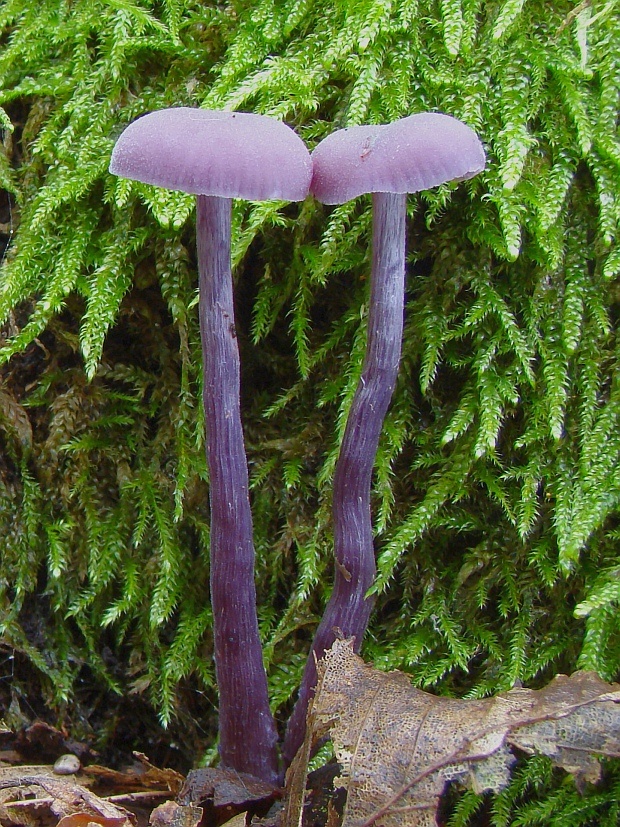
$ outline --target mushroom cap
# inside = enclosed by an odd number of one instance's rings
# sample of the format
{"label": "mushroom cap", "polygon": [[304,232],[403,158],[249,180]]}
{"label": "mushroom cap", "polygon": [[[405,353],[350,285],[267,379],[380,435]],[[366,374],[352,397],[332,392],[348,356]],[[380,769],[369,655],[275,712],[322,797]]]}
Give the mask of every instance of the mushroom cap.
{"label": "mushroom cap", "polygon": [[264,115],[246,113],[215,111],[184,107],[177,107],[152,112],[138,118],[123,131],[113,150],[109,170],[115,175],[170,189],[201,195],[209,195],[258,201],[277,199],[295,201],[302,200],[307,196],[312,172],[310,155],[302,139],[286,124]]}
{"label": "mushroom cap", "polygon": [[405,193],[417,192],[454,180],[463,180],[472,177],[484,169],[485,155],[481,142],[474,131],[459,120],[441,113],[418,113],[385,125],[356,126],[336,131],[319,143],[312,153],[313,175],[310,190],[319,201],[326,204],[340,204],[366,193],[378,192]]}

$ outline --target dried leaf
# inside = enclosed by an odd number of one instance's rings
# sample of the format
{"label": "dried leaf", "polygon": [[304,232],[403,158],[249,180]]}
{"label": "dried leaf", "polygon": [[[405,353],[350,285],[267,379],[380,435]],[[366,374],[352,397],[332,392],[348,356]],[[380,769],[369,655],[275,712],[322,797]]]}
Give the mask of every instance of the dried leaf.
{"label": "dried leaf", "polygon": [[288,770],[286,776],[287,800],[286,798],[283,820],[284,827],[301,827],[302,821],[308,768],[315,729],[315,717],[312,713],[313,704],[310,705],[307,715],[305,738],[294,760]]}
{"label": "dried leaf", "polygon": [[17,767],[13,766],[0,766],[0,789],[9,789],[12,787],[17,787],[22,786],[21,782],[24,777],[36,775],[48,775],[52,778],[55,774],[52,766],[43,764],[23,765]]}
{"label": "dried leaf", "polygon": [[97,765],[90,765],[83,770],[98,781],[112,787],[117,787],[124,791],[133,790],[167,790],[176,795],[181,789],[185,781],[184,777],[173,769],[161,769],[151,764],[142,753],[133,753],[140,763],[136,766],[122,771],[118,771]]}
{"label": "dried leaf", "polygon": [[201,803],[208,799],[213,801],[215,807],[223,807],[231,805],[242,807],[253,802],[259,802],[276,797],[277,789],[261,780],[251,775],[230,769],[218,768],[207,768],[189,771],[184,787],[179,795],[179,801],[183,803]]}
{"label": "dried leaf", "polygon": [[110,827],[130,827],[134,816],[126,810],[100,798],[84,787],[63,777],[42,774],[32,775],[25,775],[13,769],[13,776],[4,778],[0,782],[0,788],[32,786],[40,786],[51,798],[49,805],[50,810],[61,819],[72,816],[78,816],[78,821],[82,822],[85,817],[88,823],[98,823]]}
{"label": "dried leaf", "polygon": [[122,827],[126,820],[120,820],[117,818],[107,818],[87,812],[78,812],[62,817],[58,822],[57,827],[89,827],[89,825],[100,825],[100,827]]}
{"label": "dried leaf", "polygon": [[[22,758],[17,763],[24,763],[24,759],[33,759],[39,762],[43,759],[53,762],[60,756],[64,754],[74,754],[80,761],[88,763],[97,755],[88,744],[74,740],[68,736],[66,731],[52,726],[45,721],[35,720],[27,726],[19,729],[11,740],[15,749]],[[33,771],[27,774],[35,774]],[[21,771],[25,772],[24,766]]]}
{"label": "dried leaf", "polygon": [[[436,827],[436,810],[446,782],[457,781],[478,791],[502,789],[508,782],[514,759],[509,746],[547,755],[556,763],[576,776],[578,782],[597,779],[599,771],[596,755],[617,756],[620,752],[620,684],[607,685],[594,674],[582,672],[569,677],[559,676],[542,690],[516,689],[484,700],[465,700],[437,697],[412,687],[408,677],[400,672],[382,673],[365,664],[353,651],[352,641],[338,640],[319,665],[318,689],[308,716],[309,741],[328,730],[343,773],[336,781],[348,791],[342,827]],[[300,817],[298,788],[296,804],[287,811],[284,827],[297,827]],[[290,776],[299,785],[300,766],[292,766]],[[302,766],[309,749],[308,743],[300,749],[299,761]]]}
{"label": "dried leaf", "polygon": [[[292,809],[301,816],[303,806],[303,817],[299,824],[312,825],[323,824],[327,827],[335,827],[340,824],[347,794],[341,788],[334,793],[333,786],[334,779],[339,775],[339,765],[333,760],[309,772],[306,782],[303,775],[307,769],[302,769],[302,763],[307,767],[307,762],[299,761],[300,779],[297,788],[297,804],[293,803],[295,798],[292,794],[288,794],[284,807],[286,814]],[[287,782],[292,780],[287,777]],[[285,815],[284,823],[287,823]],[[288,789],[292,788],[287,784]]]}
{"label": "dried leaf", "polygon": [[219,824],[240,812],[248,811],[253,814],[263,815],[267,813],[274,801],[280,798],[282,791],[251,775],[224,768],[207,768],[190,771],[185,784],[177,800],[182,804],[192,804],[211,805]]}
{"label": "dried leaf", "polygon": [[246,813],[240,813],[225,823],[222,827],[245,827],[246,823]]}
{"label": "dried leaf", "polygon": [[202,819],[203,813],[203,808],[192,805],[182,805],[172,801],[167,801],[154,809],[151,814],[149,821],[150,827],[198,827]]}

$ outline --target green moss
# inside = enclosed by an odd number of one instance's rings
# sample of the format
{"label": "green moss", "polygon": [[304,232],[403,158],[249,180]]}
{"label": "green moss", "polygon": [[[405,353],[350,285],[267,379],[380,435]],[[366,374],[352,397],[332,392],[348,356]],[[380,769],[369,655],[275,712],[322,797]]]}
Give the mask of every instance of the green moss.
{"label": "green moss", "polygon": [[[237,108],[273,114],[291,123],[311,146],[337,126],[384,121],[416,111],[441,110],[462,118],[479,132],[488,150],[488,168],[482,177],[410,199],[408,301],[401,375],[380,446],[375,487],[379,599],[365,653],[381,665],[407,669],[417,684],[459,694],[482,695],[508,688],[518,679],[539,686],[555,673],[586,666],[613,680],[619,669],[617,522],[620,482],[618,351],[620,156],[617,129],[620,76],[620,19],[616,2],[569,3],[402,0],[295,0],[206,4],[189,0],[85,2],[8,0],[0,10],[0,129],[4,129],[0,184],[13,200],[14,234],[2,265],[0,377],[0,629],[2,644],[32,663],[49,706],[70,703],[85,668],[100,686],[146,693],[164,721],[186,713],[182,685],[214,697],[207,584],[207,475],[203,454],[192,198],[112,178],[106,171],[112,145],[123,127],[140,113],[171,104]],[[369,236],[369,204],[363,200],[340,207],[235,205],[235,258],[246,430],[255,516],[261,626],[276,713],[285,716],[330,582],[330,478],[363,353]],[[535,807],[521,789],[497,804],[496,824],[539,824],[545,806],[566,824],[611,823],[615,786],[588,800],[589,815],[561,818],[579,807],[569,788],[553,779]],[[46,634],[34,634],[31,619],[34,595]],[[462,805],[461,825],[479,805],[468,797]],[[109,648],[123,669],[109,667]]]}

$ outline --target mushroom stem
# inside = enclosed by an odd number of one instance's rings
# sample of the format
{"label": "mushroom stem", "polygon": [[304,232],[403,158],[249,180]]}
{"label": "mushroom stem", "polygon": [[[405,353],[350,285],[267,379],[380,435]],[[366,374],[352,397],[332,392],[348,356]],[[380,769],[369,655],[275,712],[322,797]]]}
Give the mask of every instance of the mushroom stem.
{"label": "mushroom stem", "polygon": [[204,377],[203,397],[206,426],[206,449],[209,472],[211,520],[210,531],[210,573],[215,665],[219,694],[219,748],[222,764],[226,767],[249,773],[270,782],[278,782],[277,732],[270,708],[256,610],[253,533],[248,487],[248,472],[240,413],[240,362],[235,330],[230,250],[232,200],[227,198],[199,195],[197,199],[197,235],[200,323]]}
{"label": "mushroom stem", "polygon": [[374,602],[366,594],[374,579],[375,567],[370,498],[372,475],[380,434],[397,378],[401,350],[404,304],[406,194],[374,193],[373,198],[373,249],[366,352],[361,376],[349,413],[334,476],[332,517],[333,521],[335,566],[333,590],[315,636],[302,680],[299,697],[288,725],[283,752],[285,762],[290,764],[303,740],[308,702],[313,695],[317,677],[316,662],[332,644],[337,634],[355,638],[355,648],[359,650]]}

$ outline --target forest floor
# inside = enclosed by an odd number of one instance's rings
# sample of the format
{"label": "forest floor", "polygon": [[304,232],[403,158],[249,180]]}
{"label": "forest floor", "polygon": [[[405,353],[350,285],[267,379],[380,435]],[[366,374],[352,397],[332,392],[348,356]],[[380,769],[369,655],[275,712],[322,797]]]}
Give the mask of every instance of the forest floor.
{"label": "forest floor", "polygon": [[[122,754],[122,750],[116,751],[117,767],[103,766],[96,752],[86,743],[74,740],[66,733],[38,719],[30,725],[16,732],[7,728],[0,731],[0,827],[174,827],[219,827],[225,824],[235,827],[248,824],[278,827],[284,789],[274,789],[255,778],[228,770],[204,768],[189,771],[186,775],[175,769],[154,766],[145,754],[137,752]],[[323,827],[327,821],[328,803],[334,798],[332,782],[339,768],[333,763],[310,775],[303,827]]]}

